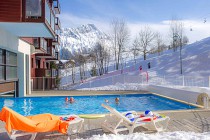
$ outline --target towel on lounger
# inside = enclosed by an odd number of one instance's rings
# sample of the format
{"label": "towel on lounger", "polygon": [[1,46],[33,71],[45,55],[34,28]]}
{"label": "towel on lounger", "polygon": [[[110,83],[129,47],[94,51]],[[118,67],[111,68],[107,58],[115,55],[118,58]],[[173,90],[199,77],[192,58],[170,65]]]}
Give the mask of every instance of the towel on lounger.
{"label": "towel on lounger", "polygon": [[31,116],[25,117],[12,110],[7,107],[3,107],[1,112],[0,113],[0,120],[5,122],[6,124],[6,126],[5,127],[9,134],[13,129],[18,130],[19,130],[27,132],[41,132],[58,131],[61,133],[67,133],[67,128],[68,130],[69,123],[61,120],[59,116],[57,116],[50,114],[42,114]]}

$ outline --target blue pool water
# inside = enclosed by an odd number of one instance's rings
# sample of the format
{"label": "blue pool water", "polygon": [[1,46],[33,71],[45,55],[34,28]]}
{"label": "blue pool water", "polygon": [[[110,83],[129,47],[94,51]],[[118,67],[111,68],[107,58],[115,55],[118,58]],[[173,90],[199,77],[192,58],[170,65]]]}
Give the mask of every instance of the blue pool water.
{"label": "blue pool water", "polygon": [[[51,113],[56,115],[79,114],[97,114],[108,113],[108,111],[101,106],[102,103],[106,104],[104,100],[107,99],[109,100],[108,106],[109,105],[115,108],[120,112],[132,110],[139,111],[152,110],[150,111],[165,110],[174,110],[193,109],[197,107],[193,106],[171,100],[151,94],[130,94],[128,95],[112,95],[90,96],[74,96],[75,101],[76,102],[72,104],[68,102],[65,102],[65,97],[37,97],[15,98],[0,98],[0,110],[4,106],[10,107],[12,109],[23,115],[27,116],[28,115],[32,115],[44,113]],[[120,103],[118,104],[115,103],[115,98],[120,97]]]}

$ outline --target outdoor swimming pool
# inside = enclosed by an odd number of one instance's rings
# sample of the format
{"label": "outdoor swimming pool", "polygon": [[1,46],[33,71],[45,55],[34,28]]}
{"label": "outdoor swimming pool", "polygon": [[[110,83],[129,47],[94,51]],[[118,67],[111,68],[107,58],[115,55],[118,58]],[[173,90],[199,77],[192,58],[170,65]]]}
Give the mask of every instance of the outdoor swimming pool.
{"label": "outdoor swimming pool", "polygon": [[[21,114],[26,116],[28,115],[32,115],[44,113],[51,113],[56,115],[79,114],[97,114],[108,113],[108,111],[101,106],[102,103],[106,104],[104,100],[107,99],[109,100],[108,106],[109,105],[115,108],[120,112],[132,110],[139,111],[152,110],[150,111],[165,110],[178,110],[191,109],[195,109],[196,107],[165,98],[156,95],[150,94],[131,94],[127,95],[109,95],[87,96],[74,96],[75,103],[71,104],[70,102],[65,102],[65,97],[37,97],[15,98],[0,98],[0,110],[4,105],[16,111]],[[115,98],[120,97],[120,103],[118,104],[115,103]]]}

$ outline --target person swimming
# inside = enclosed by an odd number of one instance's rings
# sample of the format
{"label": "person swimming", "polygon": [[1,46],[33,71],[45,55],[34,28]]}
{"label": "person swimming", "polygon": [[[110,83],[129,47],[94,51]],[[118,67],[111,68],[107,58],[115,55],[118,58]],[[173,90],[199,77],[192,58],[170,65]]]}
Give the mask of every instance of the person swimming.
{"label": "person swimming", "polygon": [[110,101],[107,99],[105,99],[105,102],[108,103]]}
{"label": "person swimming", "polygon": [[66,96],[65,101],[68,102],[68,97],[67,98]]}
{"label": "person swimming", "polygon": [[118,97],[116,98],[115,99],[115,103],[118,104],[120,99]]}
{"label": "person swimming", "polygon": [[71,102],[69,103],[74,103],[75,101],[73,97],[70,97],[69,101]]}

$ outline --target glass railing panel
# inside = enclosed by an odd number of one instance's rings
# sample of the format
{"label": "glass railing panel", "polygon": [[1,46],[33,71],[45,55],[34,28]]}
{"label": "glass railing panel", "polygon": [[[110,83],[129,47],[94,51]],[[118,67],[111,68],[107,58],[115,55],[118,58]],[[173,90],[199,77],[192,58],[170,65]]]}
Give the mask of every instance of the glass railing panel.
{"label": "glass railing panel", "polygon": [[58,73],[56,69],[52,69],[52,77],[56,77]]}
{"label": "glass railing panel", "polygon": [[51,75],[51,70],[45,70],[45,75],[46,77],[50,77]]}
{"label": "glass railing panel", "polygon": [[44,38],[40,38],[40,45],[43,50],[47,51],[47,42]]}
{"label": "glass railing panel", "polygon": [[42,0],[26,0],[26,8],[25,15],[26,13],[26,18],[30,18],[28,17],[33,18],[31,17],[36,18],[40,18],[42,15],[42,9],[41,11],[42,4]]}

